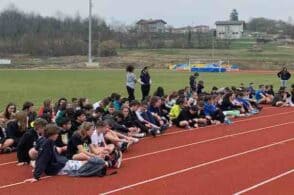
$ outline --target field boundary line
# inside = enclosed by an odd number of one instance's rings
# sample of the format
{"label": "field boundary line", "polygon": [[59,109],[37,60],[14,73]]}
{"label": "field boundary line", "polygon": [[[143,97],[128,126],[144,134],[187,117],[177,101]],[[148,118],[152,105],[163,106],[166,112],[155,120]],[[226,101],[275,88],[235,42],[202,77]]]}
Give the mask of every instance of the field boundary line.
{"label": "field boundary line", "polygon": [[106,195],[121,191],[135,187],[148,183],[150,183],[159,180],[164,179],[168,177],[191,171],[191,170],[203,167],[220,162],[231,159],[248,154],[273,147],[279,145],[289,142],[294,141],[294,138],[289,138],[291,139],[284,140],[260,147],[249,150],[239,153],[238,153],[228,156],[211,161],[203,163],[190,167],[176,171],[163,175],[149,179],[129,185],[119,188],[109,191],[102,193],[99,194],[101,195]]}
{"label": "field boundary line", "polygon": [[278,179],[288,175],[292,173],[294,173],[294,169],[293,169],[291,170],[290,170],[277,176],[276,176],[264,181],[250,187],[238,192],[237,192],[232,195],[240,195],[250,191],[266,184]]}
{"label": "field boundary line", "polygon": [[[21,181],[23,182],[19,182],[6,185],[2,186],[0,186],[0,190],[3,189],[15,186],[27,183],[29,182]],[[51,177],[53,176],[44,176],[46,177],[42,177],[41,180],[46,179]]]}
{"label": "field boundary line", "polygon": [[287,125],[292,124],[294,124],[294,121],[286,123],[284,123],[270,126],[251,130],[233,134],[231,134],[219,137],[209,139],[191,143],[189,144],[182,145],[160,150],[153,152],[146,153],[144,154],[131,157],[129,157],[122,160],[125,161],[126,161],[144,157],[147,156],[153,155],[170,151],[188,147],[206,143],[212,142],[228,138],[235,137],[240,135],[244,135],[257,132],[268,129],[270,129]]}
{"label": "field boundary line", "polygon": [[3,166],[11,164],[17,163],[17,161],[9,161],[11,162],[1,163],[0,162],[0,166]]}

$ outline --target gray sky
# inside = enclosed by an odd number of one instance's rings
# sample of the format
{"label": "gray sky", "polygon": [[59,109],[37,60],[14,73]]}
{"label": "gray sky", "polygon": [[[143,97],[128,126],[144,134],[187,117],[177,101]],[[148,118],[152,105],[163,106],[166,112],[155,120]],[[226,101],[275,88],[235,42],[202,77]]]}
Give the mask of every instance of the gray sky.
{"label": "gray sky", "polygon": [[[169,25],[178,26],[206,24],[212,26],[216,20],[223,20],[228,19],[230,11],[235,7],[239,13],[239,19],[246,20],[246,21],[253,17],[265,17],[275,19],[281,19],[288,21],[289,16],[294,17],[294,0],[93,0],[94,6],[93,13],[105,19],[109,22],[114,20],[116,21],[120,21],[127,24],[131,24],[141,18],[164,19]],[[53,16],[60,12],[65,14],[75,16],[78,12],[82,17],[86,17],[88,13],[88,0],[0,0],[0,11],[12,4],[21,10],[38,13],[45,16]]]}

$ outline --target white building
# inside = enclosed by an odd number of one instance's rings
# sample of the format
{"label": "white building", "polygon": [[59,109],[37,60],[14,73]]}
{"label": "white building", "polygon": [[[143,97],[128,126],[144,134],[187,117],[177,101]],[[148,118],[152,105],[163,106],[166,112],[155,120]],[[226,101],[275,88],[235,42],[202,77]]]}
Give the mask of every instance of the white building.
{"label": "white building", "polygon": [[190,26],[179,28],[174,28],[170,31],[173,33],[178,34],[185,34],[189,32],[189,31],[194,32],[204,33],[208,33],[210,30],[209,26],[203,25],[198,25],[200,26],[196,26],[192,27]]}
{"label": "white building", "polygon": [[214,24],[216,24],[216,34],[217,38],[222,39],[241,39],[244,34],[245,22],[243,21],[218,21]]}
{"label": "white building", "polygon": [[159,19],[160,20],[141,20],[136,23],[138,31],[141,32],[147,32],[156,33],[165,32],[165,27],[167,23],[163,20]]}

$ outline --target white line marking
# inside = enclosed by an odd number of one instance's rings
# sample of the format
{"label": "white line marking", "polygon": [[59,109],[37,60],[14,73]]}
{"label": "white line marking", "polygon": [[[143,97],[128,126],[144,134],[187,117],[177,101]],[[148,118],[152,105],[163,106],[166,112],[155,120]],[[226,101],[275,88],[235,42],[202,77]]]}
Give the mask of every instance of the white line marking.
{"label": "white line marking", "polygon": [[18,162],[16,161],[10,161],[12,162],[1,163],[0,166],[2,166],[12,164],[16,164]]}
{"label": "white line marking", "polygon": [[215,141],[220,140],[227,138],[230,138],[236,136],[248,134],[255,132],[256,132],[268,129],[279,127],[291,124],[294,124],[294,120],[293,122],[284,123],[276,125],[260,128],[247,131],[234,134],[231,134],[220,137],[204,140],[197,142],[196,142],[189,144],[173,147],[172,147],[165,149],[153,152],[147,153],[140,155],[126,158],[122,161],[126,161],[143,157],[152,155],[157,154],[174,150],[183,148],[197,145],[201,144]]}
{"label": "white line marking", "polygon": [[[15,186],[27,183],[29,182],[25,182],[23,181],[21,182],[15,183],[2,186],[0,186],[0,189],[3,189]],[[42,177],[41,180],[46,179],[52,177],[50,176],[44,176],[46,177]]]}
{"label": "white line marking", "polygon": [[281,174],[279,175],[264,181],[255,185],[245,189],[239,192],[234,193],[234,195],[240,195],[252,190],[266,184],[278,179],[285,176],[290,174],[293,173],[294,173],[294,169],[293,169],[289,171]]}
{"label": "white line marking", "polygon": [[219,162],[234,158],[247,154],[251,153],[265,149],[278,145],[289,142],[294,141],[294,137],[290,139],[284,140],[279,142],[275,142],[269,145],[267,145],[253,149],[249,150],[243,152],[228,156],[218,159],[204,163],[200,164],[184,169],[183,169],[173,172],[157,177],[156,177],[146,180],[136,183],[119,188],[106,192],[100,194],[102,195],[106,195],[121,191],[134,187],[155,181],[159,180],[172,176],[187,172],[192,170],[195,169],[203,167]]}

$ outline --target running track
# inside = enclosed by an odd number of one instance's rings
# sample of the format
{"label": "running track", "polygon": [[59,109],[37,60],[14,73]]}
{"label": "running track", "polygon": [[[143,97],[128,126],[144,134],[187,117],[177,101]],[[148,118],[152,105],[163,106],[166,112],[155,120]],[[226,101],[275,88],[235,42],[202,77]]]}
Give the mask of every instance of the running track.
{"label": "running track", "polygon": [[123,164],[116,175],[99,178],[75,178],[62,176],[54,177],[46,177],[39,182],[32,184],[23,183],[23,180],[31,177],[31,167],[16,167],[15,162],[15,154],[1,155],[0,160],[0,194],[90,194],[237,194],[281,194],[285,195],[294,193],[294,108],[275,108],[267,107],[260,114],[253,117],[238,119],[234,124],[229,126],[223,125],[211,126],[203,128],[190,130],[182,130],[174,128],[168,131],[163,135],[156,138],[145,138],[138,144],[132,147],[124,156]]}

